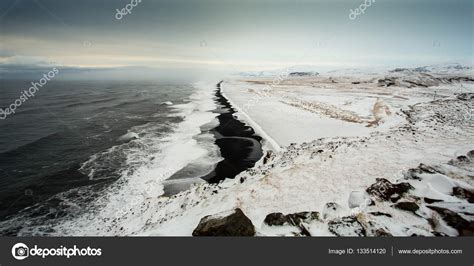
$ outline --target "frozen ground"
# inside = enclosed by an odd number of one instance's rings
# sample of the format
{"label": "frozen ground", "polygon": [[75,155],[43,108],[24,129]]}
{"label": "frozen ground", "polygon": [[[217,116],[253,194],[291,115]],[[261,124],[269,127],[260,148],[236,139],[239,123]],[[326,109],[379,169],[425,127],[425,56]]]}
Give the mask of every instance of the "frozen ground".
{"label": "frozen ground", "polygon": [[[394,72],[375,74],[371,72],[366,74],[352,70],[334,71],[318,76],[286,76],[289,71],[281,71],[279,75],[257,78],[253,77],[227,81],[222,85],[224,93],[240,111],[241,118],[259,125],[264,131],[274,148],[283,147],[295,143],[314,140],[323,137],[346,136],[367,136],[374,131],[383,131],[399,124],[403,119],[396,115],[396,110],[406,107],[415,103],[424,102],[451,96],[461,92],[474,92],[474,87],[472,83],[462,82],[444,82],[443,78],[462,77],[472,77],[472,69],[463,69],[446,73],[447,69],[438,70],[443,74],[430,74],[402,69],[398,69]],[[424,83],[435,86],[426,87],[415,85]],[[393,80],[393,86],[384,80]]]}
{"label": "frozen ground", "polygon": [[[61,234],[76,235],[190,235],[204,216],[226,213],[238,207],[249,217],[256,229],[257,235],[302,235],[302,226],[311,236],[338,235],[378,236],[387,235],[407,236],[414,235],[472,235],[474,215],[473,199],[474,181],[474,120],[472,116],[474,105],[472,78],[472,69],[457,69],[432,74],[418,80],[423,70],[401,70],[380,75],[353,75],[337,73],[308,77],[302,76],[285,78],[257,100],[257,90],[263,90],[275,77],[257,77],[223,81],[223,92],[239,112],[239,118],[248,123],[266,140],[267,154],[254,168],[240,174],[236,179],[226,180],[218,185],[202,184],[171,197],[150,197],[133,207],[124,205],[116,217],[108,218],[90,216],[78,221],[62,224],[55,229]],[[304,211],[317,212],[314,218],[297,225],[287,223],[281,226],[271,226],[263,221],[269,213],[291,214]],[[416,78],[418,85],[412,83]]]}

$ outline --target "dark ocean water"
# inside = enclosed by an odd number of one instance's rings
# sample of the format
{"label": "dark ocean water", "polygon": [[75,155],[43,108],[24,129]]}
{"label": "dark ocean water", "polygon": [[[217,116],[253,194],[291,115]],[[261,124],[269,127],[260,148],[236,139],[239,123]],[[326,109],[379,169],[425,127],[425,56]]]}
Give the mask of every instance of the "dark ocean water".
{"label": "dark ocean water", "polygon": [[[193,90],[192,86],[185,84],[164,84],[149,82],[128,82],[106,81],[95,82],[73,81],[58,81],[52,80],[31,98],[20,106],[15,113],[0,121],[0,221],[7,222],[20,214],[32,217],[57,218],[68,214],[70,206],[80,207],[84,202],[93,200],[94,191],[98,191],[120,178],[124,171],[130,174],[141,163],[138,155],[136,161],[130,159],[130,154],[151,154],[157,152],[152,143],[170,133],[175,126],[182,121],[182,117],[174,115],[172,106],[164,103],[185,104]],[[29,81],[18,81],[2,80],[0,84],[0,108],[5,108],[18,99],[23,91],[31,86]],[[13,222],[6,228],[0,228],[0,235],[16,234],[17,228]],[[144,141],[129,141],[134,138],[140,138]]]}

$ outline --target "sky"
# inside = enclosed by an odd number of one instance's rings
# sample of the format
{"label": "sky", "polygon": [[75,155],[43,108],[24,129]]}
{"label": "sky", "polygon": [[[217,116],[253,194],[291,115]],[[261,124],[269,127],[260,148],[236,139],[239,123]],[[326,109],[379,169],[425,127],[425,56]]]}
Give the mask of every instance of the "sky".
{"label": "sky", "polygon": [[[473,1],[469,0],[312,0],[200,0],[142,0],[127,14],[118,19],[117,11],[127,6],[131,0],[0,0],[0,72],[4,78],[14,74],[34,72],[40,67],[58,66],[70,73],[81,72],[114,74],[119,76],[152,73],[158,70],[165,76],[174,73],[224,73],[278,69],[297,65],[327,68],[370,67],[386,66],[405,67],[457,62],[464,64],[473,64]],[[365,12],[350,18],[350,13],[358,8],[365,8]]]}

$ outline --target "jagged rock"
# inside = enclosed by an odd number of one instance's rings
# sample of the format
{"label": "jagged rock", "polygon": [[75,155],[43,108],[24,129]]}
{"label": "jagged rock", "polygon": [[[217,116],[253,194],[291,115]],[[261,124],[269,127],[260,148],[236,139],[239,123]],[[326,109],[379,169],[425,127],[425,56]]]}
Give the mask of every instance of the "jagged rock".
{"label": "jagged rock", "polygon": [[466,154],[468,155],[461,155],[456,157],[456,158],[449,161],[448,164],[455,165],[462,165],[466,163],[468,163],[472,160],[472,156],[471,152],[473,151],[471,151]]}
{"label": "jagged rock", "polygon": [[198,225],[191,235],[195,236],[255,236],[255,230],[254,226],[249,218],[238,208],[233,211],[233,213],[227,216],[221,217],[213,215],[202,218]]}
{"label": "jagged rock", "polygon": [[340,215],[341,211],[341,206],[338,204],[334,202],[330,202],[325,204],[322,215],[324,220],[332,219],[342,216]]}
{"label": "jagged rock", "polygon": [[384,200],[390,200],[394,202],[398,201],[403,195],[403,194],[414,188],[410,184],[405,182],[397,184],[393,184],[386,179],[382,178],[377,178],[376,180],[377,182],[373,184],[366,190],[369,194],[377,197]]}
{"label": "jagged rock", "polygon": [[288,215],[294,222],[298,224],[302,222],[306,222],[307,223],[315,220],[319,220],[319,213],[317,212],[300,212]]}
{"label": "jagged rock", "polygon": [[412,202],[398,202],[393,206],[399,209],[411,212],[416,213],[417,210],[419,210],[419,206],[416,203]]}
{"label": "jagged rock", "polygon": [[469,158],[467,156],[461,155],[462,156],[458,156],[456,159],[461,162],[465,162],[469,161]]}
{"label": "jagged rock", "polygon": [[285,224],[290,222],[287,216],[281,213],[271,213],[266,216],[264,220],[264,223],[271,226],[281,226]]}
{"label": "jagged rock", "polygon": [[274,213],[268,214],[264,220],[264,223],[271,226],[281,226],[286,224],[298,227],[301,231],[298,233],[293,233],[297,236],[312,236],[308,230],[303,223],[308,223],[315,220],[319,220],[319,212],[299,212],[297,213],[285,215],[281,213]]}
{"label": "jagged rock", "polygon": [[328,223],[328,227],[329,231],[337,236],[365,236],[366,232],[362,225],[356,218],[351,216],[346,216],[348,217],[344,217],[333,220]]}
{"label": "jagged rock", "polygon": [[456,197],[468,200],[469,203],[474,203],[474,193],[470,191],[460,187],[454,187],[453,190],[453,196],[457,196]]}
{"label": "jagged rock", "polygon": [[266,155],[263,160],[263,164],[267,164],[274,155],[273,155],[272,151],[268,151]]}
{"label": "jagged rock", "polygon": [[456,213],[448,209],[443,208],[434,206],[426,206],[429,208],[437,212],[443,219],[448,225],[454,228],[458,231],[461,236],[474,236],[474,222],[470,222],[466,220],[462,217]]}
{"label": "jagged rock", "polygon": [[319,213],[317,212],[299,212],[297,213],[285,215],[281,213],[274,213],[268,214],[264,220],[264,223],[271,226],[281,226],[285,224],[287,224],[297,226],[302,222],[306,222],[306,223],[310,222],[314,220],[319,220]]}
{"label": "jagged rock", "polygon": [[420,164],[417,168],[413,168],[408,170],[406,174],[403,176],[408,179],[421,180],[420,174],[426,174],[424,173],[433,174],[438,172],[432,167],[424,164]]}

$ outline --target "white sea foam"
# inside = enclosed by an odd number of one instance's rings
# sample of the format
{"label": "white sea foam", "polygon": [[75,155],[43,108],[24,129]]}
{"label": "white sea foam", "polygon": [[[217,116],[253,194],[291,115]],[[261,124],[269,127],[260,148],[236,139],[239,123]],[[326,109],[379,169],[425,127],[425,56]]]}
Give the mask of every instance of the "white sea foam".
{"label": "white sea foam", "polygon": [[[59,235],[106,235],[111,234],[104,225],[104,221],[111,221],[115,224],[122,224],[129,229],[133,229],[134,220],[150,218],[138,214],[143,202],[150,198],[155,198],[163,195],[163,182],[172,175],[190,163],[194,165],[201,165],[206,171],[221,159],[218,147],[214,143],[214,135],[202,133],[201,128],[209,128],[209,125],[215,125],[217,114],[210,112],[216,108],[212,95],[216,84],[194,84],[195,91],[190,97],[190,101],[186,103],[172,106],[175,111],[171,116],[180,116],[184,120],[173,128],[170,134],[157,138],[152,124],[134,128],[132,132],[138,132],[141,138],[132,140],[133,145],[127,149],[126,168],[122,171],[120,179],[106,191],[105,195],[97,201],[96,206],[90,206],[96,210],[85,214],[76,219],[65,222],[56,228]],[[200,183],[198,179],[194,183]]]}
{"label": "white sea foam", "polygon": [[140,138],[138,137],[140,136],[136,133],[134,132],[130,132],[128,133],[123,135],[117,139],[117,141],[122,142],[130,141],[131,140]]}

